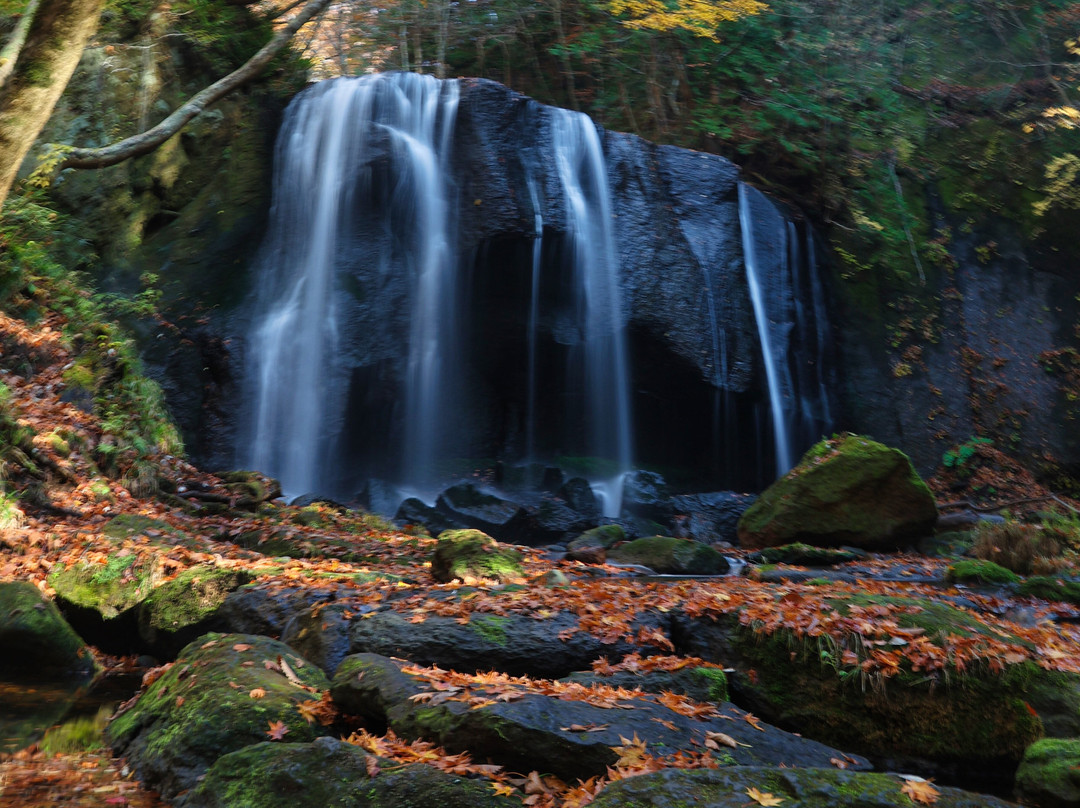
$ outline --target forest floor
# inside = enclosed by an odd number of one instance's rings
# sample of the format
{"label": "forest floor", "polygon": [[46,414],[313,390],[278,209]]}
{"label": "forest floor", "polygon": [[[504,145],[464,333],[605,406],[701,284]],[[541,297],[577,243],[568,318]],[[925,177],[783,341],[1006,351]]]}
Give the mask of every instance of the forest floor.
{"label": "forest floor", "polygon": [[[439,584],[430,577],[430,558],[436,541],[420,531],[402,531],[366,514],[321,508],[314,524],[301,524],[295,508],[269,504],[250,514],[233,509],[211,516],[196,507],[210,496],[230,500],[221,480],[173,457],[158,457],[159,474],[178,495],[198,491],[199,501],[186,508],[132,495],[119,481],[100,475],[87,449],[68,451],[52,436],[68,434],[72,446],[95,447],[102,438],[100,422],[75,404],[62,401],[63,372],[72,360],[58,322],[45,321],[32,328],[0,314],[0,344],[34,358],[31,375],[0,369],[18,423],[33,428],[36,455],[45,460],[41,478],[15,482],[15,488],[37,486],[34,497],[23,497],[23,523],[0,531],[0,581],[29,581],[50,596],[49,573],[58,564],[105,563],[109,558],[135,556],[136,562],[153,559],[167,580],[200,563],[246,571],[262,588],[332,587],[348,609],[391,608],[417,623],[434,614],[467,622],[474,614],[525,614],[540,620],[563,611],[577,615],[578,630],[613,640],[630,637],[641,647],[652,646],[658,656],[596,661],[594,667],[676,665],[668,637],[632,626],[634,617],[645,610],[680,610],[691,615],[737,613],[741,622],[813,635],[851,629],[822,605],[827,594],[862,592],[940,597],[945,589],[926,580],[940,580],[949,561],[914,553],[879,555],[846,566],[854,579],[783,587],[741,576],[679,582],[661,586],[636,581],[617,568],[553,560],[538,549],[524,548],[524,576],[510,585],[481,580]],[[989,664],[992,668],[1030,658],[1047,668],[1080,672],[1080,634],[1056,620],[1075,616],[1075,607],[1004,594],[967,592],[990,615],[1000,615],[1001,625],[1031,644],[985,643],[943,649],[914,641],[900,648],[885,647],[859,664],[867,675],[886,675],[902,662],[915,660],[927,670],[941,665]],[[128,767],[102,747],[69,754],[46,754],[37,744],[0,758],[0,803],[24,808],[125,806],[155,808],[164,804],[136,781]],[[584,805],[605,783],[597,780],[571,787],[536,773],[513,774],[423,744],[367,735],[367,745],[382,756],[406,762],[421,760],[460,773],[489,778],[497,793],[516,794],[529,805]],[[1056,499],[1019,466],[1001,461],[991,472],[997,501],[1024,501],[1015,511],[1045,507]],[[254,532],[311,547],[311,557],[285,560],[240,547],[228,539]],[[628,742],[622,765],[609,772],[609,780],[666,766],[701,765],[689,756],[679,761],[658,761]],[[159,526],[118,540],[102,529],[120,514],[152,520]],[[137,659],[97,655],[107,674],[137,670]],[[550,693],[551,683],[517,676],[513,687]],[[553,586],[545,575],[556,567],[569,578],[569,586]],[[444,677],[446,687],[461,686],[452,673],[429,669],[428,678]],[[942,479],[937,492],[943,503],[956,497]],[[1019,608],[1026,612],[1022,625],[1007,618]],[[446,596],[465,587],[470,591],[464,598]]]}

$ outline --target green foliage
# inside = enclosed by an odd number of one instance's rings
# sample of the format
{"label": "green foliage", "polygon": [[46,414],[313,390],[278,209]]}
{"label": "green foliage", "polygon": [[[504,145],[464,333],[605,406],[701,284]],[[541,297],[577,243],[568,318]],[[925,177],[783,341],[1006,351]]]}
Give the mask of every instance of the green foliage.
{"label": "green foliage", "polygon": [[[48,208],[43,202],[42,191],[33,190],[8,199],[0,225],[0,302],[9,313],[34,323],[46,309],[58,312],[66,319],[65,335],[78,360],[65,374],[66,383],[94,392],[94,405],[105,435],[98,448],[98,459],[106,471],[124,474],[141,459],[157,452],[179,454],[184,450],[178,433],[169,418],[159,386],[143,375],[135,344],[111,321],[103,300],[92,295],[84,272],[96,259],[73,219]],[[157,298],[151,293],[132,305],[152,308]],[[146,277],[147,286],[157,279]]]}
{"label": "green foliage", "polygon": [[944,452],[942,458],[942,463],[946,468],[959,469],[965,465],[977,452],[978,447],[982,445],[989,446],[993,445],[993,441],[987,438],[973,437],[958,446]]}
{"label": "green foliage", "polygon": [[945,578],[948,583],[1000,584],[1017,583],[1020,579],[1015,573],[991,561],[983,560],[966,560],[953,563],[947,568]]}
{"label": "green foliage", "polygon": [[41,751],[50,756],[61,754],[75,754],[101,750],[104,746],[103,731],[112,712],[109,707],[101,707],[94,716],[79,716],[48,730],[40,742]]}

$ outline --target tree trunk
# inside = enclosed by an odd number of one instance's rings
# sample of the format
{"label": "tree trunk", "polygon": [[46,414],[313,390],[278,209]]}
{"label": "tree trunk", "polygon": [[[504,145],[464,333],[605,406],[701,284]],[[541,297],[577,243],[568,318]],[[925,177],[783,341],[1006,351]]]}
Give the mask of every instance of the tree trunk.
{"label": "tree trunk", "polygon": [[0,87],[0,209],[6,199],[21,163],[50,116],[57,101],[64,90],[80,59],[85,46],[94,32],[105,0],[42,0],[32,12],[25,40],[15,57],[10,73]]}

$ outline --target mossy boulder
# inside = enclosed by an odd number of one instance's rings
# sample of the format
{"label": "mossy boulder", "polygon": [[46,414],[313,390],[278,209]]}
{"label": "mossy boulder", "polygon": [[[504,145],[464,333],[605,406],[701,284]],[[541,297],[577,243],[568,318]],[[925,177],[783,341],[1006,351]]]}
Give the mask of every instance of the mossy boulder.
{"label": "mossy boulder", "polygon": [[[372,756],[355,746],[325,736],[307,744],[266,742],[247,747],[222,757],[210,768],[205,777],[179,804],[188,808],[296,808],[330,808],[347,805],[351,808],[518,808],[520,802],[495,795],[487,783],[450,774],[424,764],[402,765]],[[376,767],[374,777],[369,765]]]}
{"label": "mossy boulder", "polygon": [[[670,808],[686,806],[707,806],[711,808],[746,808],[757,804],[747,796],[750,788],[778,797],[781,808],[912,808],[916,803],[902,791],[905,781],[897,775],[809,768],[771,768],[734,766],[715,770],[683,770],[671,769],[621,780],[606,787],[590,805],[596,808]],[[934,808],[1015,808],[1011,803],[992,797],[943,786],[934,786],[939,793]]]}
{"label": "mossy boulder", "polygon": [[43,598],[37,587],[28,582],[0,583],[0,671],[82,675],[92,673],[96,666],[90,651],[82,640],[64,619],[54,603]]}
{"label": "mossy boulder", "polygon": [[[735,615],[724,615],[716,620],[680,620],[672,631],[682,642],[681,652],[737,668],[728,680],[738,702],[764,719],[831,744],[866,754],[886,757],[897,765],[960,766],[991,773],[1015,766],[1028,745],[1043,736],[1052,721],[1067,733],[1080,717],[1076,706],[1078,677],[1042,669],[1030,661],[1006,665],[1001,673],[991,673],[985,665],[968,664],[962,672],[953,668],[934,674],[914,667],[910,659],[899,652],[896,671],[887,678],[864,674],[857,661],[846,663],[841,656],[843,647],[860,647],[860,642],[822,643],[781,630],[768,634],[740,624]],[[941,649],[1007,643],[1024,647],[1025,641],[948,604],[913,597],[850,595],[825,598],[824,607],[846,617],[895,621],[897,628],[892,637],[882,637],[886,651],[903,649],[916,637]]]}
{"label": "mossy boulder", "polygon": [[233,507],[249,510],[256,510],[259,504],[282,496],[282,490],[279,482],[256,471],[236,471],[220,472],[217,476],[221,479],[233,500]]}
{"label": "mossy boulder", "polygon": [[[830,758],[844,754],[817,742],[792,735],[774,727],[755,729],[734,704],[718,704],[720,715],[690,717],[647,696],[631,694],[613,700],[609,694],[568,698],[532,692],[480,675],[457,700],[452,691],[431,688],[423,678],[405,672],[396,661],[369,653],[346,657],[334,677],[331,694],[340,709],[376,724],[388,726],[399,736],[409,739],[421,738],[441,745],[451,752],[468,751],[475,759],[489,759],[512,770],[551,772],[568,781],[602,775],[618,761],[622,737],[638,737],[658,756],[700,749],[708,731],[725,733],[745,745],[716,751],[719,760],[727,763],[811,766],[827,766]],[[868,762],[854,758],[851,765],[868,769]]]}
{"label": "mossy boulder", "polygon": [[[315,698],[329,685],[323,673],[282,642],[255,635],[210,633],[185,647],[172,667],[146,689],[131,708],[114,719],[106,730],[106,740],[117,753],[126,755],[141,779],[168,799],[195,786],[199,779],[220,756],[265,741],[271,724],[284,723],[290,741],[309,742],[327,731],[317,724],[309,724],[296,709],[299,703]],[[298,683],[284,672],[286,663]]]}
{"label": "mossy boulder", "polygon": [[995,585],[1019,583],[1021,579],[1017,574],[991,561],[977,559],[959,561],[952,564],[946,569],[945,580],[949,583],[959,583],[983,585]]}
{"label": "mossy boulder", "polygon": [[130,551],[119,550],[101,563],[76,562],[71,564],[57,563],[49,574],[48,582],[65,609],[92,610],[104,621],[111,621],[133,608],[150,594],[156,584],[164,578],[164,572],[158,556],[140,557]]}
{"label": "mossy boulder", "polygon": [[567,548],[567,559],[572,560],[593,561],[600,558],[602,553],[618,543],[625,541],[627,537],[622,526],[615,524],[608,524],[599,526],[586,531],[568,543]]}
{"label": "mossy boulder", "polygon": [[501,544],[483,532],[473,529],[448,530],[440,534],[431,562],[431,573],[437,582],[449,582],[458,579],[466,581],[484,579],[489,580],[508,581],[523,578],[522,556],[520,552]]}
{"label": "mossy boulder", "polygon": [[720,553],[707,545],[692,540],[663,536],[654,536],[634,540],[610,550],[607,556],[608,563],[638,564],[661,574],[694,575],[710,575],[727,573],[730,564]]}
{"label": "mossy boulder", "polygon": [[1075,808],[1080,805],[1080,738],[1065,739],[1047,738],[1034,743],[1026,750],[1016,774],[1015,785],[1017,796],[1026,804],[1038,805],[1042,808]]}
{"label": "mossy boulder", "polygon": [[858,560],[865,555],[849,550],[825,547],[816,547],[801,543],[794,543],[775,547],[767,548],[753,555],[752,559],[755,563],[772,564],[786,564],[813,567],[827,567]]}
{"label": "mossy boulder", "polygon": [[806,452],[798,465],[767,489],[740,519],[738,526],[739,542],[746,547],[772,547],[796,542],[829,547],[848,545],[871,550],[892,550],[930,531],[937,517],[936,505],[929,489],[919,477],[906,455],[863,436],[847,434],[839,437],[821,441]]}
{"label": "mossy boulder", "polygon": [[251,575],[243,570],[224,568],[208,562],[187,570],[152,591],[139,605],[137,610],[139,635],[155,653],[171,657],[186,644],[213,627],[216,615],[228,594],[251,580]]}

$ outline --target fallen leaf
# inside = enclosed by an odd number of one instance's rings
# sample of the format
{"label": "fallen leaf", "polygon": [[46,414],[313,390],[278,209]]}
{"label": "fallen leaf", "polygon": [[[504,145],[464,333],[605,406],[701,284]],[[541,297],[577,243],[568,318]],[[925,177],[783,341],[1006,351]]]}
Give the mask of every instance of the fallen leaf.
{"label": "fallen leaf", "polygon": [[761,792],[754,787],[749,787],[746,791],[747,796],[762,806],[770,807],[780,805],[785,799],[778,797],[769,792]]}
{"label": "fallen leaf", "polygon": [[253,646],[249,644],[243,643],[238,643],[233,645],[233,650],[239,652],[243,652],[251,649]]}
{"label": "fallen leaf", "polygon": [[175,705],[178,709],[180,707],[184,704],[185,698],[182,696],[177,696],[175,701]]}
{"label": "fallen leaf", "polygon": [[371,756],[365,757],[365,764],[368,776],[371,778],[377,777],[381,770],[379,766],[378,758]]}
{"label": "fallen leaf", "polygon": [[265,689],[259,687],[252,689],[249,693],[250,698],[255,699],[260,699],[265,697],[266,693]]}
{"label": "fallen leaf", "polygon": [[273,740],[281,740],[289,731],[288,725],[281,721],[275,722],[268,722],[269,728],[265,734]]}
{"label": "fallen leaf", "polygon": [[905,782],[900,791],[915,802],[927,805],[931,805],[937,802],[940,792],[932,786],[930,782],[922,779],[905,779]]}

